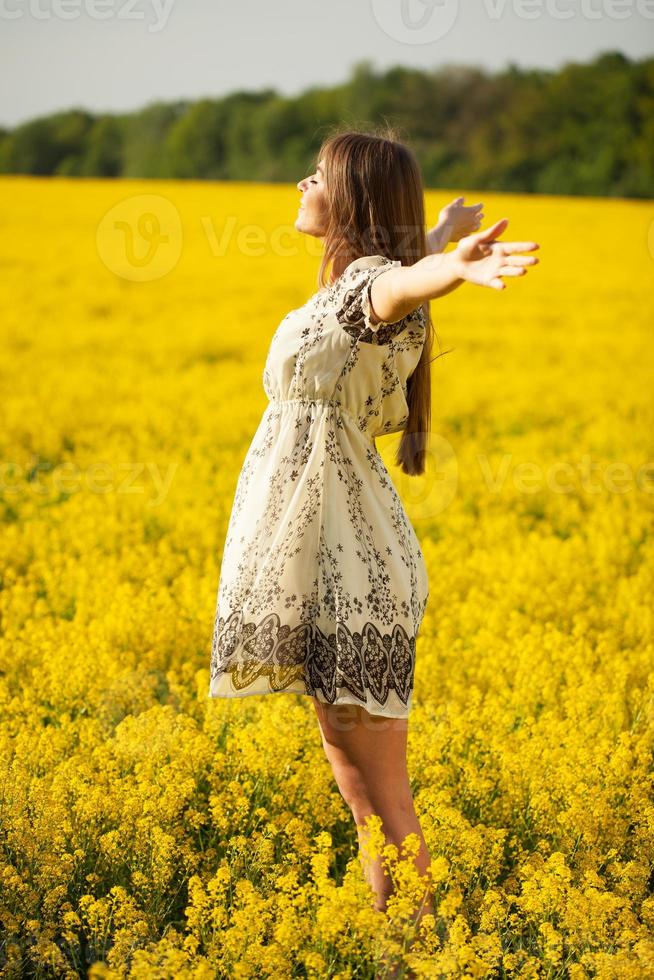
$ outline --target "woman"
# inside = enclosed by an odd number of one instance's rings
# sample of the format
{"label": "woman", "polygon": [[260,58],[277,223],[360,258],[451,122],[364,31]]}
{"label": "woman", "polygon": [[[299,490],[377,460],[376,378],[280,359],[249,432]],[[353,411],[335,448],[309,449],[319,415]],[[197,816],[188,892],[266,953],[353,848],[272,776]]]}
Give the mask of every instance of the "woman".
{"label": "woman", "polygon": [[[350,808],[358,830],[363,865],[380,910],[385,908],[391,885],[378,863],[364,860],[366,816],[379,814],[387,841],[399,845],[413,831],[422,842],[416,864],[425,874],[430,860],[413,804],[406,763],[407,726],[413,686],[416,640],[428,597],[427,571],[419,543],[375,445],[374,436],[402,431],[396,460],[406,474],[424,473],[430,413],[430,356],[433,330],[428,303],[467,282],[501,290],[504,277],[524,275],[537,258],[516,254],[539,248],[535,242],[497,242],[508,223],[505,218],[479,233],[481,203],[467,209],[458,198],[442,211],[440,223],[426,235],[421,174],[412,151],[392,137],[349,131],[328,136],[319,151],[315,173],[297,183],[302,197],[295,228],[324,242],[318,292],[284,318],[273,336],[262,379],[269,403],[242,466],[225,541],[212,645],[210,697],[237,697],[260,693],[287,692],[312,696],[324,747],[340,792]],[[449,240],[459,242],[455,250],[440,254]],[[428,891],[420,916],[432,899]]]}

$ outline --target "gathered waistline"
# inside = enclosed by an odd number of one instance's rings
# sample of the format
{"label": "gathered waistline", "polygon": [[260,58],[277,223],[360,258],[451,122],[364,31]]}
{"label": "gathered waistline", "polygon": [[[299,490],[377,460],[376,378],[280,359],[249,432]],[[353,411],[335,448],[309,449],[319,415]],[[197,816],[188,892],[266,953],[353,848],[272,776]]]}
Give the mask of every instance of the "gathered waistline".
{"label": "gathered waistline", "polygon": [[310,398],[308,397],[295,397],[286,399],[280,398],[272,398],[268,400],[270,405],[279,405],[308,404],[325,405],[332,408],[337,408],[352,420],[360,433],[373,447],[375,446],[374,437],[360,428],[357,417],[338,400],[321,397]]}

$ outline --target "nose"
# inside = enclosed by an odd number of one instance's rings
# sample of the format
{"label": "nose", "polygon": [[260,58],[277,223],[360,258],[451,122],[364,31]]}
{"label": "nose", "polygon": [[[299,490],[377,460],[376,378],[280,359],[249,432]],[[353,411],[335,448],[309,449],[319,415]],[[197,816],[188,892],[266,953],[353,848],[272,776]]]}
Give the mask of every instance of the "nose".
{"label": "nose", "polygon": [[297,184],[297,189],[303,192],[305,188],[306,178],[300,180]]}

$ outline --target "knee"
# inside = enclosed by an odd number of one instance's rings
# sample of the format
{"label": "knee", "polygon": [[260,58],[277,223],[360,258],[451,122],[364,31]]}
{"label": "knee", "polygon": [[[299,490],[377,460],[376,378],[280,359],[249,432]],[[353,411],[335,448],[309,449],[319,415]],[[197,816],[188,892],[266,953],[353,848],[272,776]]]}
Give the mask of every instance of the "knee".
{"label": "knee", "polygon": [[357,825],[361,824],[369,814],[375,812],[370,792],[363,774],[357,767],[341,765],[335,768],[334,773],[339,792],[350,811]]}

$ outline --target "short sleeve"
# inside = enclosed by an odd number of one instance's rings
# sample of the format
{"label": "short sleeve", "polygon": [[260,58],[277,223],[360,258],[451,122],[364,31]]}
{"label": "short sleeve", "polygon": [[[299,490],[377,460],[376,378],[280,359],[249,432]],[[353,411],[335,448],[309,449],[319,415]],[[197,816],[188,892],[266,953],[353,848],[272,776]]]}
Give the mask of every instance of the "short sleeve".
{"label": "short sleeve", "polygon": [[405,329],[411,322],[422,322],[424,315],[421,307],[392,324],[382,320],[372,323],[371,287],[374,280],[389,269],[401,265],[400,260],[391,260],[383,256],[369,256],[356,260],[348,266],[342,275],[339,289],[337,293],[335,314],[339,323],[350,336],[359,340],[380,344],[386,343]]}

